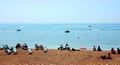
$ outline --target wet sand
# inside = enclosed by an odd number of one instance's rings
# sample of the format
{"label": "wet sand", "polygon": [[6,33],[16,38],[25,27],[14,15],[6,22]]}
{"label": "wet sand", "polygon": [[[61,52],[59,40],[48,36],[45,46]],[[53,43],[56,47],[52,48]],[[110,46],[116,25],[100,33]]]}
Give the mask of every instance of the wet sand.
{"label": "wet sand", "polygon": [[6,54],[4,50],[0,50],[0,65],[120,65],[120,55],[117,54],[113,55],[112,53],[112,60],[108,59],[107,60],[103,60],[99,57],[102,55],[106,55],[109,51],[100,51],[102,52],[96,51],[92,51],[86,50],[88,51],[76,51],[60,50],[52,49],[48,50],[47,54],[46,52],[45,54],[43,50],[36,50],[32,49],[33,53],[34,54],[29,55],[29,54],[27,50],[18,49],[18,52],[15,56],[13,53],[9,55]]}

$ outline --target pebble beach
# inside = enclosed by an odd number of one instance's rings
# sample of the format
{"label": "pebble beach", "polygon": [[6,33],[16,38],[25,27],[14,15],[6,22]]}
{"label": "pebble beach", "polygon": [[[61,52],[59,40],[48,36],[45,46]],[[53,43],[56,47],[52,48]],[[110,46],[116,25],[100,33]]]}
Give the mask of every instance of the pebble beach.
{"label": "pebble beach", "polygon": [[97,51],[85,50],[75,51],[61,50],[53,49],[49,49],[47,53],[43,53],[45,52],[42,50],[38,50],[32,49],[32,53],[30,56],[27,50],[17,49],[17,53],[15,56],[13,53],[9,55],[8,56],[5,52],[5,50],[0,50],[0,65],[120,65],[120,55],[118,54],[113,54],[111,55],[112,59],[108,59],[104,60],[100,58],[103,55],[105,55],[110,52],[108,51]]}

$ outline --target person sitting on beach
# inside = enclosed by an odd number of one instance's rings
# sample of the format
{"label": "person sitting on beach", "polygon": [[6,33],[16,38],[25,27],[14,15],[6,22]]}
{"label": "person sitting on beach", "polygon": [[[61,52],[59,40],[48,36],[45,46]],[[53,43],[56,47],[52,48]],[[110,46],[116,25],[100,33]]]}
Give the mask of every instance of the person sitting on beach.
{"label": "person sitting on beach", "polygon": [[16,46],[16,48],[21,48],[21,44],[19,42]]}
{"label": "person sitting on beach", "polygon": [[64,49],[62,44],[59,45],[61,46],[57,49],[59,50],[63,50]]}
{"label": "person sitting on beach", "polygon": [[117,50],[117,54],[120,54],[120,49],[118,47]]}
{"label": "person sitting on beach", "polygon": [[93,47],[93,51],[96,51],[96,47],[94,45]]}
{"label": "person sitting on beach", "polygon": [[101,59],[105,60],[106,58],[106,56],[104,55],[100,57]]}
{"label": "person sitting on beach", "polygon": [[39,48],[38,44],[35,44],[35,49],[38,50],[39,50]]}
{"label": "person sitting on beach", "polygon": [[81,51],[78,49],[72,48],[72,51]]}
{"label": "person sitting on beach", "polygon": [[44,53],[47,53],[48,52],[48,48],[46,47],[44,47]]}
{"label": "person sitting on beach", "polygon": [[10,47],[9,45],[8,49],[12,52],[13,52],[13,47]]}
{"label": "person sitting on beach", "polygon": [[111,48],[111,54],[116,54],[115,50],[113,49],[115,48]]}
{"label": "person sitting on beach", "polygon": [[97,51],[101,51],[103,50],[99,47],[101,46],[98,46]]}
{"label": "person sitting on beach", "polygon": [[44,50],[44,49],[43,45],[40,45],[39,48],[40,50]]}
{"label": "person sitting on beach", "polygon": [[71,47],[70,50],[71,51],[80,51],[80,49],[76,49]]}
{"label": "person sitting on beach", "polygon": [[107,59],[112,59],[110,52],[109,54],[108,52]]}
{"label": "person sitting on beach", "polygon": [[104,60],[108,59],[112,59],[111,54],[109,52],[107,55],[103,55],[99,58],[102,58]]}
{"label": "person sitting on beach", "polygon": [[27,44],[25,42],[22,47],[22,49],[27,50],[28,48]]}
{"label": "person sitting on beach", "polygon": [[4,50],[8,49],[8,45],[3,45],[3,49],[6,49]]}
{"label": "person sitting on beach", "polygon": [[8,47],[6,50],[7,55],[10,55],[12,53],[10,49]]}
{"label": "person sitting on beach", "polygon": [[7,48],[5,50],[8,56],[9,55],[13,52],[13,47],[11,47],[7,45]]}
{"label": "person sitting on beach", "polygon": [[70,48],[68,44],[66,42],[65,48],[66,50],[70,50]]}
{"label": "person sitting on beach", "polygon": [[32,51],[29,47],[28,50],[29,55],[33,54],[32,53]]}
{"label": "person sitting on beach", "polygon": [[75,51],[77,50],[73,48],[70,50]]}
{"label": "person sitting on beach", "polygon": [[16,47],[13,47],[13,52],[15,56],[17,54],[17,50]]}

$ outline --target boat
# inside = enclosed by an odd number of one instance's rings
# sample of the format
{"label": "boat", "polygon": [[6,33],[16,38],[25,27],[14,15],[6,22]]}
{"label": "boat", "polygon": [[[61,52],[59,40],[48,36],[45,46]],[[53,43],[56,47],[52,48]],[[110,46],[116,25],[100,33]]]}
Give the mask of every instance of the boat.
{"label": "boat", "polygon": [[22,30],[20,29],[15,30],[19,32]]}
{"label": "boat", "polygon": [[70,33],[70,31],[68,30],[66,30],[65,33]]}

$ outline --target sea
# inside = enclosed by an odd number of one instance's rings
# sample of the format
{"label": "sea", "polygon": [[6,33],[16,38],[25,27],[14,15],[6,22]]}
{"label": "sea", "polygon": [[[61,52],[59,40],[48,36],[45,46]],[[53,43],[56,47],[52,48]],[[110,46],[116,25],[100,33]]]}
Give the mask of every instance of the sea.
{"label": "sea", "polygon": [[[25,43],[27,44],[29,48],[35,48],[35,44],[42,45],[45,47],[47,47],[49,49],[57,49],[60,45],[61,43],[64,47],[66,43],[72,48],[80,49],[81,48],[87,48],[88,50],[92,50],[94,45],[97,48],[99,44],[102,50],[110,50],[112,48],[116,48],[114,49],[120,48],[120,24],[93,24],[95,23],[89,24],[76,24],[72,23],[68,24],[66,23],[64,24],[0,24],[0,46],[5,45],[14,46],[18,43],[24,44]],[[67,31],[69,32],[66,32]]]}

